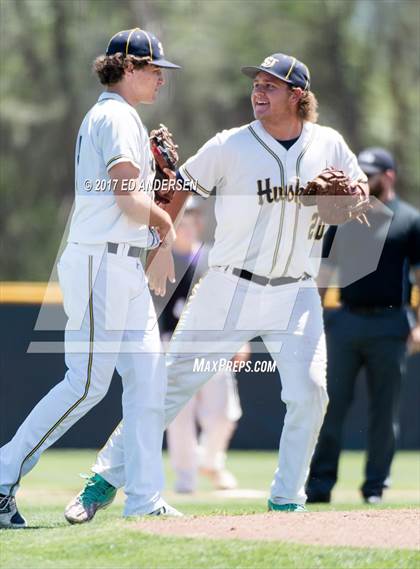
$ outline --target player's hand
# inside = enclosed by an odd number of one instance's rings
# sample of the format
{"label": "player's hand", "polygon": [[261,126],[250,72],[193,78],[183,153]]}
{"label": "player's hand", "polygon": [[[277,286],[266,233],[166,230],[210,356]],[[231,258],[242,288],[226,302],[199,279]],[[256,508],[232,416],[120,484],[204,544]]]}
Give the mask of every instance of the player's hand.
{"label": "player's hand", "polygon": [[413,354],[420,353],[420,324],[417,324],[411,331],[408,341],[408,352],[411,356]]}
{"label": "player's hand", "polygon": [[169,280],[171,283],[175,283],[175,272],[174,261],[171,248],[162,248],[160,247],[149,254],[146,267],[146,271],[149,281],[149,288],[158,296],[164,296],[166,292],[167,281]]}
{"label": "player's hand", "polygon": [[231,358],[233,362],[246,362],[250,360],[251,354],[251,347],[249,343],[247,341],[247,343],[243,345],[239,351]]}
{"label": "player's hand", "polygon": [[172,220],[170,216],[167,212],[160,208],[159,208],[159,218],[157,228],[159,235],[161,239],[160,249],[170,249],[172,246],[176,238],[176,234],[174,226]]}
{"label": "player's hand", "polygon": [[168,179],[172,180],[176,180],[176,173],[172,170],[168,168],[164,168],[163,172],[164,172]]}
{"label": "player's hand", "polygon": [[175,229],[173,225],[171,225],[169,229],[161,243],[159,248],[162,249],[171,249],[176,238],[176,233]]}

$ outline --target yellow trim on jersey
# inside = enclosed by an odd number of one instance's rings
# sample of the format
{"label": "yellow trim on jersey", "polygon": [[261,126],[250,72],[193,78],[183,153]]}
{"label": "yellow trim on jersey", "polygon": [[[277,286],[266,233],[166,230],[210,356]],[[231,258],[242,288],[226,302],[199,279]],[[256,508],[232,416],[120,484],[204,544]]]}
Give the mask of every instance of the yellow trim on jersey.
{"label": "yellow trim on jersey", "polygon": [[283,229],[286,204],[286,200],[282,200],[282,207],[280,219],[279,230],[277,236],[276,244],[271,268],[269,274],[271,275],[275,267],[275,265],[277,261],[278,253],[280,245],[281,237]]}
{"label": "yellow trim on jersey", "polygon": [[286,76],[285,75],[285,80],[289,80],[288,79],[296,63],[296,58],[293,57],[292,59],[293,59],[292,63],[288,72]]}
{"label": "yellow trim on jersey", "polygon": [[0,304],[62,304],[62,294],[58,283],[32,282],[0,282]]}
{"label": "yellow trim on jersey", "polygon": [[296,241],[297,230],[299,219],[299,215],[301,208],[299,203],[295,203],[295,213],[294,226],[292,242],[291,249],[283,272],[281,275],[282,277],[286,276],[286,274],[289,268],[293,254],[294,249]]}
{"label": "yellow trim on jersey", "polygon": [[184,171],[187,176],[192,183],[196,184],[197,187],[207,195],[209,195],[212,193],[201,185],[188,171],[185,167],[184,165],[181,169],[183,171]]}
{"label": "yellow trim on jersey", "polygon": [[281,181],[281,187],[285,187],[285,180],[284,167],[281,160],[274,152],[258,135],[252,126],[250,125],[248,128],[253,135],[268,152],[274,157],[278,164],[280,169]]}
{"label": "yellow trim on jersey", "polygon": [[296,168],[296,173],[297,177],[300,177],[300,165],[304,155],[305,154],[312,143],[315,137],[316,131],[316,125],[312,125],[312,132],[309,140],[307,144],[300,154],[298,158],[297,157]]}
{"label": "yellow trim on jersey", "polygon": [[133,161],[132,158],[127,156],[123,154],[122,154],[112,157],[106,164],[106,169],[108,170],[109,165],[113,162],[120,159],[121,158],[126,158],[131,162]]}
{"label": "yellow trim on jersey", "polygon": [[124,153],[113,157],[106,163],[106,169],[108,169],[108,166],[113,162],[121,158],[125,157]]}
{"label": "yellow trim on jersey", "polygon": [[[281,160],[275,152],[260,138],[251,125],[248,127],[251,133],[256,139],[278,163],[280,171],[281,183],[281,187],[285,189],[285,179],[284,168]],[[277,259],[280,243],[284,222],[285,206],[285,200],[282,200],[281,205],[281,212],[280,217],[279,230],[277,236],[272,265],[269,274],[271,274],[274,269]]]}
{"label": "yellow trim on jersey", "polygon": [[87,368],[87,373],[85,387],[83,395],[64,413],[25,457],[21,463],[17,481],[12,485],[10,493],[14,490],[15,486],[19,484],[22,474],[22,470],[25,462],[30,459],[64,420],[78,407],[81,402],[85,400],[88,394],[91,382],[91,377],[93,358],[94,334],[93,292],[93,256],[89,255],[88,264],[88,280],[89,302],[89,354]]}
{"label": "yellow trim on jersey", "polygon": [[[287,272],[289,268],[296,242],[297,230],[299,219],[299,215],[301,208],[301,204],[297,202],[296,205],[294,228],[292,242],[291,250],[288,257],[285,268],[281,276],[286,276]],[[303,157],[306,152],[312,143],[315,137],[315,131],[316,127],[313,126],[312,132],[308,142],[301,152],[296,161],[296,176],[299,180],[300,176],[300,165]]]}

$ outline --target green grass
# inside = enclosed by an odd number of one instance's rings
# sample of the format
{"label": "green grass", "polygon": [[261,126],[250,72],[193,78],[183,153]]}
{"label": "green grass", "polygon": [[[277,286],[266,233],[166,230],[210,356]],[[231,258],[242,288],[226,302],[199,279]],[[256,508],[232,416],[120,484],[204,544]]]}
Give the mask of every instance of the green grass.
{"label": "green grass", "polygon": [[[0,531],[0,567],[25,569],[54,567],[61,568],[190,568],[314,568],[420,568],[420,557],[415,551],[309,546],[272,542],[228,541],[161,537],[142,534],[131,523],[121,518],[123,493],[119,493],[116,503],[98,516],[93,523],[80,526],[69,526],[62,517],[63,508],[69,499],[81,488],[83,481],[76,475],[80,472],[88,472],[95,455],[94,451],[49,451],[44,455],[39,464],[24,480],[18,498],[19,508],[28,520],[31,528],[21,531]],[[214,494],[207,480],[201,480],[197,496],[177,496],[170,491],[173,479],[166,459],[168,501],[186,513],[206,515],[224,513],[232,515],[265,511],[265,498],[224,498]],[[381,508],[419,506],[420,461],[417,454],[400,452],[394,462],[393,483]],[[268,491],[276,461],[276,453],[264,452],[230,452],[229,467],[239,479],[240,487]],[[363,475],[363,455],[359,453],[343,453],[340,469],[340,481],[334,493],[334,502],[329,506],[310,507],[312,511],[330,509],[344,510],[370,508],[361,503],[358,491]]]}

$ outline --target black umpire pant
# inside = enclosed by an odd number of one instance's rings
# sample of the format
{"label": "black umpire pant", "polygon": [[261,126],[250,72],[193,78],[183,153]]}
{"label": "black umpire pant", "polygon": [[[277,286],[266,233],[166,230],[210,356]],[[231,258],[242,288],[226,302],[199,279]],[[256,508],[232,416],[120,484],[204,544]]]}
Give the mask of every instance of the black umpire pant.
{"label": "black umpire pant", "polygon": [[356,376],[363,365],[366,369],[369,404],[367,458],[365,470],[365,480],[361,489],[364,498],[382,495],[385,481],[389,474],[394,453],[398,427],[398,418],[400,391],[406,353],[406,343],[409,331],[407,312],[403,309],[386,309],[370,312],[358,311],[348,308],[342,308],[326,314],[325,323],[328,356],[327,373],[327,386],[329,397],[329,404],[311,466],[307,484],[308,497],[322,496],[327,497],[336,483],[344,420],[353,398]]}

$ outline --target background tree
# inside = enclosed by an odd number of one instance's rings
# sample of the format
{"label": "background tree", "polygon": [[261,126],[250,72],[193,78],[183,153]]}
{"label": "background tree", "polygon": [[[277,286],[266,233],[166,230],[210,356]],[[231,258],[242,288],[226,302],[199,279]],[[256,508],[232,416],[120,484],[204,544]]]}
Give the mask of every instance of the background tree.
{"label": "background tree", "polygon": [[139,26],[154,31],[163,41],[169,57],[183,65],[183,71],[168,74],[168,83],[155,106],[141,108],[141,117],[150,129],[162,121],[172,129],[180,145],[181,159],[185,159],[216,131],[248,122],[253,118],[249,102],[250,81],[238,71],[242,65],[260,63],[266,55],[278,51],[292,53],[305,62],[311,70],[313,88],[320,102],[321,122],[340,130],[357,153],[365,145],[383,145],[395,152],[399,165],[399,194],[419,207],[420,93],[419,52],[420,4],[409,0],[347,0],[343,2],[322,0],[232,1],[177,0],[149,2],[130,0],[1,0],[1,52],[0,112],[1,144],[0,190],[1,194],[0,223],[2,250],[1,279],[43,280],[49,277],[74,198],[74,142],[81,119],[102,90],[90,67],[94,57],[103,52],[111,35],[118,30]]}

